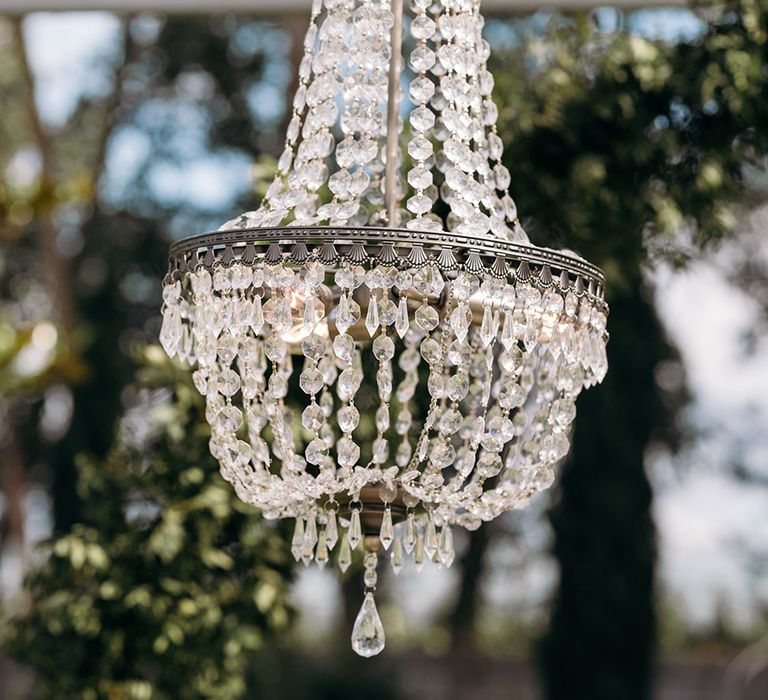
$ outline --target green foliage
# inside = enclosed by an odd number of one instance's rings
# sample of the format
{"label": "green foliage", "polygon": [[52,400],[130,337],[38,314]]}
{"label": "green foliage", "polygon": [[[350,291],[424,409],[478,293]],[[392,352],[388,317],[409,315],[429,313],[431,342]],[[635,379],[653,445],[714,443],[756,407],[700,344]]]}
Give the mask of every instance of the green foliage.
{"label": "green foliage", "polygon": [[657,388],[654,374],[660,361],[677,361],[675,349],[668,345],[653,307],[653,289],[643,278],[649,255],[679,263],[733,231],[735,205],[744,199],[744,165],[760,159],[768,149],[768,101],[767,2],[735,1],[707,11],[711,20],[701,37],[691,42],[669,43],[653,41],[625,32],[601,33],[584,17],[555,19],[548,36],[533,38],[508,55],[497,55],[494,65],[508,165],[513,175],[512,188],[533,240],[575,249],[605,269],[611,311],[608,377],[602,386],[580,398],[571,457],[563,472],[557,503],[551,513],[560,577],[549,628],[538,650],[547,700],[641,700],[650,697],[655,643],[654,582],[655,536],[651,513],[651,488],[644,470],[644,452],[654,440],[674,448],[682,437],[675,417],[687,398],[684,384],[671,396]]}
{"label": "green foliage", "polygon": [[127,698],[159,700],[165,698],[239,698],[244,692],[248,659],[290,621],[285,599],[291,569],[282,533],[259,520],[254,510],[237,499],[231,487],[221,479],[208,449],[202,402],[186,376],[169,365],[158,347],[146,350],[141,379],[145,387],[173,386],[172,397],[156,390],[150,403],[138,406],[138,425],[150,435],[139,439],[124,429],[123,438],[103,462],[81,457],[78,463],[78,492],[84,504],[83,520],[45,547],[45,561],[27,582],[28,606],[8,627],[3,641],[7,653],[36,669],[42,698]]}
{"label": "green foliage", "polygon": [[496,56],[497,93],[504,102],[500,117],[508,148],[505,156],[513,173],[512,190],[535,238],[572,247],[606,269],[609,294],[624,293],[638,283],[647,252],[665,254],[666,259],[684,259],[688,252],[686,233],[691,233],[697,246],[712,242],[733,231],[733,205],[743,199],[743,166],[768,149],[768,103],[764,98],[768,85],[767,3],[735,0],[708,11],[715,18],[698,41],[668,44],[624,32],[607,34],[597,31],[584,15],[556,23],[549,36],[525,43],[518,53]]}

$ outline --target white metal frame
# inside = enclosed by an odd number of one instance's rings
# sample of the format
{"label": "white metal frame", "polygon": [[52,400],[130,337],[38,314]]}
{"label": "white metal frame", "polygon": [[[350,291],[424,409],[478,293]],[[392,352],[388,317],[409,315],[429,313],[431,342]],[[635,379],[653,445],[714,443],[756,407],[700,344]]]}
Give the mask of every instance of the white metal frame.
{"label": "white metal frame", "polygon": [[[90,11],[103,11],[121,13],[150,12],[177,14],[204,14],[222,12],[237,12],[261,15],[284,15],[288,13],[309,13],[310,0],[0,0],[0,15],[16,15],[37,12]],[[483,0],[483,8],[487,14],[511,14],[549,8],[556,9],[587,9],[609,5],[623,9],[633,9],[653,7],[686,7],[689,3],[685,0],[612,0],[608,3],[604,0],[558,0],[538,2],[534,0]]]}

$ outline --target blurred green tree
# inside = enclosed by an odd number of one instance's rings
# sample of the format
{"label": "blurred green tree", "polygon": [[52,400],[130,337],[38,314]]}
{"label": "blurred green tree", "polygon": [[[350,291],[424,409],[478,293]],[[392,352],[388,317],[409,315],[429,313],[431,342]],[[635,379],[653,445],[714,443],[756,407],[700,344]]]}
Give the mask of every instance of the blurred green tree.
{"label": "blurred green tree", "polygon": [[[242,695],[248,654],[287,622],[284,594],[290,572],[279,530],[265,528],[219,478],[208,452],[200,404],[187,383],[151,352],[143,376],[173,392],[174,400],[153,410],[154,434],[148,445],[115,444],[115,425],[132,391],[132,349],[157,337],[160,292],[168,235],[185,226],[193,233],[243,207],[247,187],[218,202],[164,196],[154,185],[159,170],[184,167],[186,157],[234,159],[244,169],[269,142],[271,128],[254,109],[253,93],[261,84],[270,60],[281,61],[280,32],[246,18],[141,18],[117,22],[113,50],[100,65],[107,93],[92,94],[85,88],[62,125],[44,122],[34,99],[37,87],[22,22],[2,21],[0,80],[8,100],[0,126],[0,243],[5,264],[0,271],[0,405],[3,489],[10,507],[3,513],[20,533],[24,475],[38,463],[50,470],[32,478],[52,482],[56,537],[44,551],[47,558],[28,580],[28,609],[4,630],[7,652],[36,671],[43,697],[230,698]],[[44,428],[47,405],[56,389],[67,394],[71,411],[54,434]],[[41,338],[50,346],[31,372],[22,361]],[[41,163],[28,180],[13,177],[26,153]],[[125,168],[126,140],[133,144],[133,157]]]}
{"label": "blurred green tree", "polygon": [[238,698],[245,693],[249,658],[290,621],[285,599],[292,564],[280,530],[263,526],[252,508],[242,503],[221,476],[209,451],[203,403],[184,372],[177,372],[157,346],[145,350],[136,402],[124,420],[121,438],[105,459],[79,458],[77,489],[83,505],[79,522],[44,548],[45,562],[27,580],[28,605],[5,627],[2,638],[5,651],[35,670],[40,698],[156,700],[167,698]]}
{"label": "blurred green tree", "polygon": [[734,1],[711,7],[700,37],[688,42],[651,41],[627,32],[604,34],[585,17],[564,18],[545,36],[496,61],[497,92],[502,98],[506,159],[513,173],[513,191],[536,242],[564,244],[604,267],[611,310],[609,357],[611,370],[603,386],[581,400],[571,456],[565,467],[552,519],[561,577],[548,632],[542,642],[540,656],[547,699],[636,700],[650,697],[655,638],[653,573],[655,548],[650,486],[644,471],[644,453],[656,441],[675,449],[682,437],[677,416],[687,397],[682,370],[673,371],[681,380],[665,389],[656,384],[656,371],[662,363],[677,363],[676,351],[665,338],[653,306],[654,288],[647,278],[648,264],[660,259],[680,263],[733,231],[733,206],[745,197],[744,166],[768,151],[768,105],[764,98],[768,85],[768,2]]}
{"label": "blurred green tree", "polygon": [[[160,19],[144,16],[116,21],[112,49],[96,61],[99,81],[106,89],[83,87],[72,108],[53,124],[42,117],[37,100],[38,79],[32,67],[23,20],[1,20],[0,79],[6,106],[0,126],[0,251],[7,262],[0,270],[0,385],[15,387],[0,400],[0,414],[19,478],[35,464],[46,466],[34,478],[51,482],[56,531],[64,532],[79,519],[80,502],[75,489],[75,456],[83,450],[101,457],[109,451],[121,406],[121,391],[132,375],[131,347],[157,339],[161,280],[165,271],[168,236],[198,232],[242,209],[252,193],[246,187],[214,200],[165,191],[158,183],[167,173],[201,161],[210,166],[217,161],[246,170],[261,153],[277,148],[276,133],[281,117],[279,99],[267,113],[258,99],[258,89],[284,79],[277,68],[288,52],[282,31],[246,17]],[[56,353],[37,371],[20,377],[16,357],[38,323],[54,324]],[[64,395],[69,408],[56,431],[44,430],[46,412],[56,411],[49,399]]]}

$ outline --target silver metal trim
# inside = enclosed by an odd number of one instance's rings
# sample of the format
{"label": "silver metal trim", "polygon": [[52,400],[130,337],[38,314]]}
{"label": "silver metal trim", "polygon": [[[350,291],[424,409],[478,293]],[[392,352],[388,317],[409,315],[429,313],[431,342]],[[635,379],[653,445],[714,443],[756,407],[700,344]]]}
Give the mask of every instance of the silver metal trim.
{"label": "silver metal trim", "polygon": [[[330,247],[338,247],[344,254],[356,244],[365,244],[379,254],[384,246],[405,247],[420,254],[426,249],[440,253],[447,249],[455,255],[463,253],[466,258],[481,256],[492,256],[541,266],[547,265],[559,270],[583,276],[600,286],[605,286],[604,273],[596,266],[583,259],[559,251],[527,244],[503,241],[498,239],[457,233],[417,231],[406,229],[357,227],[288,227],[234,229],[200,234],[174,242],[170,248],[169,257],[172,261],[192,253],[199,253],[206,249],[243,246],[250,244],[269,246],[274,244],[317,243]],[[411,255],[399,256],[403,261]]]}

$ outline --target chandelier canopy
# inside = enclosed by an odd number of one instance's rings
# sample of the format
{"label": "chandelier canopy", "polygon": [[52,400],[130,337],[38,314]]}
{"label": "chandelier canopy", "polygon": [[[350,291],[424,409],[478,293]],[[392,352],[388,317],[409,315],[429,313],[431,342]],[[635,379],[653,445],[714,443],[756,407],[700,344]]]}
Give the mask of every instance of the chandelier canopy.
{"label": "chandelier canopy", "polygon": [[[399,0],[314,0],[285,147],[261,207],[233,219],[216,232],[185,239],[171,246],[160,339],[167,353],[194,367],[193,382],[205,399],[211,451],[239,497],[271,518],[294,518],[293,557],[323,567],[333,558],[345,572],[359,543],[364,543],[365,599],[351,636],[354,650],[365,657],[383,650],[384,633],[373,598],[378,555],[386,549],[395,574],[408,556],[419,570],[426,559],[449,567],[454,560],[453,527],[471,530],[509,510],[525,507],[532,495],[554,483],[554,466],[566,456],[579,391],[601,381],[606,373],[606,310],[603,273],[577,255],[530,245],[508,191],[510,172],[501,162],[503,145],[496,131],[497,114],[479,0],[414,0],[412,15],[406,18]],[[401,117],[403,85],[407,84],[408,118]],[[402,51],[407,55],[409,71],[402,71]]]}

